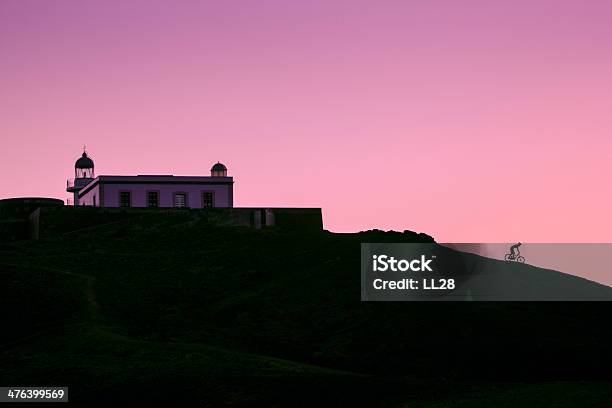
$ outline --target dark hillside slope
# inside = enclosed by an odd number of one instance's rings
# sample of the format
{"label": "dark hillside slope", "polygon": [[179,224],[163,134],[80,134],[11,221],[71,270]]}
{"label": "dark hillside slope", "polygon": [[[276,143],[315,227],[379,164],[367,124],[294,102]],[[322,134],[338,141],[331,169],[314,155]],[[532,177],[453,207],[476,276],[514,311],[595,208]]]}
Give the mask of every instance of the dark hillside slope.
{"label": "dark hillside slope", "polygon": [[456,289],[447,294],[438,294],[432,298],[438,300],[453,300],[510,301],[514,300],[531,301],[608,301],[612,300],[612,288],[577,276],[526,264],[492,259],[469,253],[461,252],[442,246],[435,246],[433,252],[436,256],[434,271],[426,273],[426,277],[454,278],[457,283]]}
{"label": "dark hillside slope", "polygon": [[[182,378],[187,399],[224,399],[230,392],[238,405],[273,399],[284,405],[295,391],[315,390],[304,403],[312,401],[318,391],[325,400],[335,394],[341,401],[368,402],[368,395],[346,391],[359,389],[373,397],[392,387],[386,398],[404,398],[421,384],[438,396],[450,394],[444,383],[469,381],[473,384],[507,381],[609,380],[612,376],[612,328],[608,317],[612,309],[607,302],[489,303],[485,302],[435,303],[360,303],[360,242],[428,242],[432,239],[423,234],[370,232],[357,234],[300,233],[220,227],[177,214],[160,217],[150,214],[124,222],[116,222],[38,242],[24,241],[0,247],[0,279],[5,283],[18,273],[35,283],[41,274],[57,274],[58,278],[46,283],[36,283],[26,298],[38,297],[42,286],[50,287],[39,303],[28,300],[28,321],[44,330],[45,321],[54,321],[53,327],[32,340],[27,337],[37,330],[21,328],[22,342],[14,335],[2,339],[0,381],[9,384],[8,379],[34,379],[56,378],[68,382],[82,398],[106,391],[106,395],[123,394],[122,384],[136,384],[161,399],[159,385]],[[528,266],[509,265],[470,255],[472,263],[490,262],[510,281],[534,282],[550,273],[559,286],[592,287],[589,281]],[[13,296],[3,305],[5,310],[20,310],[20,296]],[[1,285],[3,297],[11,286]],[[594,284],[595,290],[609,291]],[[202,375],[208,381],[194,380]]]}

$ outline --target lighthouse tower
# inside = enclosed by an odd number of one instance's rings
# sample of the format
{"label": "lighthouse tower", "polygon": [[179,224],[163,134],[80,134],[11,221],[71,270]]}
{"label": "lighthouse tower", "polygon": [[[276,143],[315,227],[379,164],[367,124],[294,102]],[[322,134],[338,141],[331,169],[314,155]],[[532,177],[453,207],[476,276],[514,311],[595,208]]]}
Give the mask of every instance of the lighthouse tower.
{"label": "lighthouse tower", "polygon": [[91,181],[95,178],[94,171],[94,162],[87,154],[85,147],[82,154],[82,155],[75,163],[75,178],[67,180],[67,187],[66,191],[73,193],[73,205],[79,205],[78,192]]}

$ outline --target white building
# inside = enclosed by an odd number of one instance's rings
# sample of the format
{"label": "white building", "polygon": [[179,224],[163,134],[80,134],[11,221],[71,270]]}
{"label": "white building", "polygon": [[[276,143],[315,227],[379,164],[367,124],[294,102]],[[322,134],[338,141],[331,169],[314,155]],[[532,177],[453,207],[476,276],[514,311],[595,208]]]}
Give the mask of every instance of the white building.
{"label": "white building", "polygon": [[159,208],[168,207],[191,208],[221,207],[228,208],[233,207],[233,178],[227,176],[227,167],[218,162],[212,166],[210,176],[139,175],[135,176],[95,176],[93,160],[84,151],[82,155],[75,163],[75,178],[67,181],[67,191],[73,193],[73,204],[100,207],[140,207]]}

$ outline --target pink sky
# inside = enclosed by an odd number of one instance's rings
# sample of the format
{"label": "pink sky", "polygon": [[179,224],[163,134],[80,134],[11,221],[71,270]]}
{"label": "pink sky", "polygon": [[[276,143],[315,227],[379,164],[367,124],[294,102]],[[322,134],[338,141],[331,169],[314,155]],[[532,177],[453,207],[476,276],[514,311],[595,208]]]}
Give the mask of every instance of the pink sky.
{"label": "pink sky", "polygon": [[97,174],[208,174],[212,162],[224,161],[235,180],[235,206],[322,206],[327,230],[352,231],[372,228],[422,231],[446,242],[611,242],[612,77],[612,4],[608,1],[302,1],[53,1],[1,0],[0,5],[0,181],[0,198],[19,196],[68,197],[64,187],[84,143],[95,160]]}

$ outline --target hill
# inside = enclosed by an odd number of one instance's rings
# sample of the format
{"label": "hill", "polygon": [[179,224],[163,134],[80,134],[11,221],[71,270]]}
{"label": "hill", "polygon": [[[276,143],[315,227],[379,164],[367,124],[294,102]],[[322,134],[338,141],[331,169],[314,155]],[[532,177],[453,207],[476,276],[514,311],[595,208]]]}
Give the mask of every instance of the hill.
{"label": "hill", "polygon": [[[535,400],[540,393],[549,390],[551,400],[565,407],[577,395],[594,406],[610,397],[612,327],[608,322],[608,302],[523,302],[519,303],[461,302],[360,302],[360,243],[365,242],[432,242],[428,235],[377,231],[355,234],[341,234],[223,227],[179,213],[161,216],[145,214],[36,241],[20,241],[0,246],[0,294],[7,328],[0,335],[0,383],[69,385],[71,401],[86,403],[179,401],[187,405],[236,405],[271,404],[282,405],[343,404],[386,406],[502,406],[501,397],[515,396],[520,403]],[[552,274],[561,286],[591,285],[583,280],[528,266],[500,264],[511,278]],[[472,262],[496,262],[471,255]]]}

